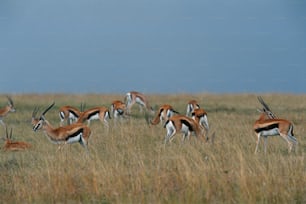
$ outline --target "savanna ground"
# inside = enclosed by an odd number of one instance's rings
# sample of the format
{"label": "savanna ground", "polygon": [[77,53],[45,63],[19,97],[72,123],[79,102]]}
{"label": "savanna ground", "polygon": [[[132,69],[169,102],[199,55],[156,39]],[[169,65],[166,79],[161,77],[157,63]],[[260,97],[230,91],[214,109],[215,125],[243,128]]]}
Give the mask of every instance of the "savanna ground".
{"label": "savanna ground", "polygon": [[[55,101],[56,105],[46,114],[46,118],[55,126],[59,125],[58,108],[63,105],[71,105],[79,107],[82,102],[86,102],[86,107],[107,106],[115,99],[123,100],[123,95],[98,94],[76,95],[33,95],[27,94],[23,95],[12,95],[17,111],[8,115],[3,121],[13,129],[13,140],[30,142],[34,148],[27,151],[11,152],[0,151],[0,197],[1,203],[306,203],[306,165],[305,161],[306,145],[306,95],[272,94],[261,95],[278,117],[289,119],[295,126],[295,134],[299,142],[298,149],[289,155],[286,142],[279,137],[268,138],[267,155],[263,151],[263,145],[260,145],[258,155],[254,154],[256,138],[252,130],[253,123],[260,116],[256,109],[261,107],[257,100],[257,94],[230,94],[226,95],[200,94],[147,95],[153,107],[166,103],[170,104],[178,111],[185,114],[186,104],[190,99],[196,99],[202,107],[206,109],[211,129],[210,136],[214,133],[214,143],[204,143],[193,138],[181,145],[181,134],[176,135],[172,143],[164,146],[163,142],[166,131],[161,124],[150,128],[136,106],[133,109],[133,117],[123,123],[115,125],[111,119],[108,131],[99,121],[92,121],[91,126],[92,134],[89,141],[89,157],[79,143],[68,145],[56,153],[57,145],[50,143],[41,131],[33,133],[31,122],[31,115],[35,105],[44,108]],[[4,95],[0,96],[2,106],[6,105],[6,99]],[[0,126],[0,135],[5,138],[4,128]]]}

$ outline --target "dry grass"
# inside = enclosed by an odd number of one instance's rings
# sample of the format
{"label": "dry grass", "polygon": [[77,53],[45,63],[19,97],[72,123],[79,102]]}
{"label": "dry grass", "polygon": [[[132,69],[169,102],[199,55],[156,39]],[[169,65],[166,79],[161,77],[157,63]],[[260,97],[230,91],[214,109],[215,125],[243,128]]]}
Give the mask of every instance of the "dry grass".
{"label": "dry grass", "polygon": [[[305,137],[306,95],[292,95],[268,94],[263,97],[279,117],[284,117],[294,122],[296,135],[299,141],[299,149],[288,155],[286,143],[279,137],[269,138],[268,143],[268,153],[264,156],[261,145],[259,154],[254,155],[256,137],[252,130],[253,122],[259,117],[256,108],[260,107],[255,95],[250,94],[224,95],[202,94],[192,95],[187,94],[169,95],[148,95],[153,106],[168,103],[174,106],[178,111],[185,113],[185,105],[189,99],[197,99],[202,107],[207,110],[212,133],[215,132],[215,143],[202,143],[193,138],[182,145],[180,142],[181,136],[177,135],[173,142],[164,148],[163,142],[166,130],[160,125],[149,128],[142,114],[135,108],[135,113],[132,119],[116,126],[112,122],[108,131],[100,122],[96,121],[91,124],[92,133],[89,146],[90,152],[89,157],[80,145],[73,144],[56,153],[57,146],[49,142],[42,132],[33,133],[30,123],[31,113],[35,106],[47,106],[54,100],[57,105],[45,115],[54,126],[59,125],[58,108],[62,105],[74,105],[78,107],[84,102],[90,107],[101,105],[109,106],[114,99],[122,99],[122,95],[13,95],[17,112],[9,115],[4,121],[14,129],[13,139],[30,142],[33,146],[32,150],[21,152],[0,152],[0,199],[2,203],[138,203],[306,203],[305,183],[306,179],[306,166],[305,162],[306,144]],[[0,132],[4,138],[5,133],[4,128],[0,128]],[[2,101],[1,105],[5,105],[5,96]]]}

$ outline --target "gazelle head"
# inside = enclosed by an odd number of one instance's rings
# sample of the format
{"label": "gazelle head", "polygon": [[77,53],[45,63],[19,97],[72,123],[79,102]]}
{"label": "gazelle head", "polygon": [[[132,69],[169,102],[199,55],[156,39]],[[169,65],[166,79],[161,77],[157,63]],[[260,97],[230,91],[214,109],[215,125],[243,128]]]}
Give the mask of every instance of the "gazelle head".
{"label": "gazelle head", "polygon": [[264,101],[261,96],[258,96],[258,99],[260,103],[261,103],[263,107],[262,109],[257,109],[260,111],[258,112],[265,113],[266,115],[269,119],[273,119],[277,118],[274,113],[273,113],[269,107]]}
{"label": "gazelle head", "polygon": [[9,111],[11,112],[15,112],[16,110],[14,106],[14,105],[13,101],[11,97],[7,96],[8,102]]}
{"label": "gazelle head", "polygon": [[53,102],[48,108],[43,111],[43,112],[39,117],[39,118],[36,117],[37,111],[38,113],[38,108],[34,108],[32,115],[32,122],[33,130],[36,131],[42,128],[45,123],[46,119],[45,120],[45,115],[55,104],[55,102]]}

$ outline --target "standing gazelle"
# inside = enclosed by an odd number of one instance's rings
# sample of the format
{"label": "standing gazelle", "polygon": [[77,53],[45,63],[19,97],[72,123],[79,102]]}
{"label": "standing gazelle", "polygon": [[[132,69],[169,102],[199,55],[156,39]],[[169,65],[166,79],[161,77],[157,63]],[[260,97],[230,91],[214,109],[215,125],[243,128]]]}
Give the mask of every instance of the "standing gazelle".
{"label": "standing gazelle", "polygon": [[[87,126],[81,123],[77,123],[69,125],[62,127],[55,128],[46,120],[45,115],[54,105],[56,103],[52,103],[40,116],[39,118],[34,117],[37,113],[37,109],[35,108],[32,114],[32,120],[33,130],[36,131],[40,129],[42,129],[45,133],[45,134],[52,143],[57,144],[63,144],[62,146],[73,143],[78,142],[88,151],[88,140],[90,136],[91,132],[90,128]],[[59,146],[58,150],[62,147],[60,146]]]}
{"label": "standing gazelle", "polygon": [[161,121],[162,123],[167,120],[175,114],[175,113],[178,114],[178,113],[172,106],[168,104],[165,104],[160,106],[158,111],[155,117],[151,122],[150,120],[150,124],[155,125],[159,124]]}
{"label": "standing gazelle", "polygon": [[264,151],[266,154],[267,137],[270,136],[281,136],[288,144],[288,152],[291,152],[293,146],[294,144],[294,146],[298,144],[297,140],[294,136],[293,131],[293,125],[290,121],[283,119],[278,119],[272,112],[268,106],[263,100],[261,97],[258,97],[259,102],[263,105],[263,109],[259,111],[261,112],[261,113],[258,120],[255,121],[253,128],[257,136],[257,141],[255,151],[256,154],[257,152],[261,137],[264,137]]}
{"label": "standing gazelle", "polygon": [[119,100],[116,100],[111,103],[111,107],[110,107],[112,115],[113,115],[114,119],[116,119],[120,117],[124,117],[126,114],[126,104],[123,102]]}
{"label": "standing gazelle", "polygon": [[182,141],[183,143],[186,138],[186,137],[190,137],[191,132],[194,132],[195,136],[201,138],[202,141],[203,139],[203,130],[197,122],[191,118],[183,115],[174,115],[167,120],[164,126],[166,128],[167,132],[166,136],[165,137],[165,144],[169,141],[171,142],[173,138],[173,137],[176,133],[181,132],[183,133]]}
{"label": "standing gazelle", "polygon": [[139,104],[140,110],[141,112],[143,107],[147,110],[152,113],[154,113],[153,108],[150,106],[148,101],[144,94],[135,91],[131,91],[126,94],[125,99],[127,110],[128,114],[131,113],[131,109],[132,107],[135,103]]}
{"label": "standing gazelle", "polygon": [[191,116],[191,115],[194,111],[195,109],[199,109],[200,107],[200,106],[196,100],[190,100],[187,105],[186,116]]}
{"label": "standing gazelle", "polygon": [[107,107],[101,106],[99,107],[91,108],[86,110],[82,112],[81,113],[78,119],[77,123],[82,123],[86,121],[87,121],[88,125],[90,125],[90,121],[93,120],[100,120],[107,128],[109,125],[107,120],[111,118],[110,115],[109,109]]}
{"label": "standing gazelle", "polygon": [[[81,113],[80,110],[72,106],[61,106],[59,110],[60,122],[60,126],[63,126],[65,120],[67,120],[67,124],[69,125],[77,121]],[[82,109],[82,104],[81,107]]]}
{"label": "standing gazelle", "polygon": [[207,112],[202,108],[197,108],[199,109],[194,109],[194,111],[192,113],[192,117],[201,127],[201,128],[205,129],[206,140],[208,140],[209,123],[208,122]]}
{"label": "standing gazelle", "polygon": [[7,96],[8,102],[8,104],[4,107],[0,109],[0,122],[4,127],[5,125],[4,121],[3,123],[3,118],[10,112],[14,112],[16,111],[14,106],[13,99],[12,101],[11,97]]}

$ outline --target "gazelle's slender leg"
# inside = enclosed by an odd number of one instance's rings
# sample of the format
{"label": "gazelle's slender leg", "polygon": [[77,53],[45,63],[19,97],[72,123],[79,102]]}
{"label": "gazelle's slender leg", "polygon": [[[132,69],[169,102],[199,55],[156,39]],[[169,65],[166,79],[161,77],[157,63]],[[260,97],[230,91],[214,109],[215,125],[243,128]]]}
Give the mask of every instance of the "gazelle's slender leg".
{"label": "gazelle's slender leg", "polygon": [[267,149],[267,137],[265,135],[264,140],[264,152],[266,155]]}
{"label": "gazelle's slender leg", "polygon": [[258,149],[258,148],[260,141],[261,137],[259,132],[257,135],[256,133],[257,137],[257,141],[255,151],[255,155],[257,153]]}
{"label": "gazelle's slender leg", "polygon": [[181,143],[182,143],[182,145],[187,137],[189,141],[190,139],[190,132],[189,131],[185,133],[183,133],[183,135]]}
{"label": "gazelle's slender leg", "polygon": [[3,127],[6,127],[5,122],[4,124],[3,120],[0,119],[0,122]]}

